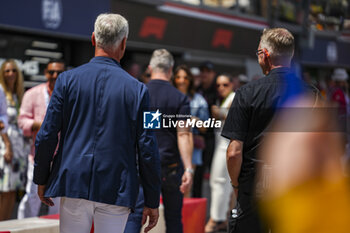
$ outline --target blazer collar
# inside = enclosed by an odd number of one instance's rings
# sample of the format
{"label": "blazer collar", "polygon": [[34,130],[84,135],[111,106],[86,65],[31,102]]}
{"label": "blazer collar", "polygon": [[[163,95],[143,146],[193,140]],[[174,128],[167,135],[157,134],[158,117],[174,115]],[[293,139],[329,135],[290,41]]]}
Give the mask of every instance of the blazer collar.
{"label": "blazer collar", "polygon": [[114,59],[109,57],[99,56],[95,56],[97,57],[93,57],[90,61],[91,62],[98,63],[111,64],[111,65],[115,64],[120,67],[121,67],[120,63]]}

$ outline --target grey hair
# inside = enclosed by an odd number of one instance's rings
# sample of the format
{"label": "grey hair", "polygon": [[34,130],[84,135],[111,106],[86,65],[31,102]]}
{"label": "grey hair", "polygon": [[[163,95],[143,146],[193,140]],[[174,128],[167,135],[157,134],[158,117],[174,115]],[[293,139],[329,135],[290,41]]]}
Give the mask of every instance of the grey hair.
{"label": "grey hair", "polygon": [[265,48],[267,49],[273,63],[278,63],[282,61],[288,61],[290,62],[294,54],[294,38],[292,34],[286,29],[282,28],[274,28],[270,29],[264,29],[260,41],[260,49]]}
{"label": "grey hair", "polygon": [[111,14],[105,13],[99,15],[95,21],[94,30],[96,45],[101,48],[107,50],[113,50],[117,48],[120,44],[123,39],[128,37],[129,30],[128,21],[122,16],[118,14]]}
{"label": "grey hair", "polygon": [[174,59],[171,53],[165,49],[158,49],[154,51],[150,60],[150,64],[149,65],[153,71],[157,71],[166,73],[167,72],[174,66]]}

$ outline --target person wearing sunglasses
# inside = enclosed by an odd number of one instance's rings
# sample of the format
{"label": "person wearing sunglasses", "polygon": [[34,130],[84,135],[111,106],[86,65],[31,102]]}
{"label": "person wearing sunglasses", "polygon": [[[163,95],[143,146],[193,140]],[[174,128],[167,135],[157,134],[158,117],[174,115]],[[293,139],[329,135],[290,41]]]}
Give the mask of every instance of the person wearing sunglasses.
{"label": "person wearing sunglasses", "polygon": [[236,205],[230,214],[229,227],[229,233],[240,233],[244,232],[255,233],[269,232],[268,228],[262,220],[257,209],[256,199],[256,195],[258,188],[264,186],[256,183],[257,168],[259,164],[264,163],[257,155],[263,141],[266,130],[270,124],[276,112],[277,108],[283,106],[288,100],[305,93],[311,94],[317,100],[317,90],[307,84],[295,75],[290,68],[292,58],[294,54],[294,37],[289,31],[283,28],[271,28],[263,31],[256,54],[258,59],[259,64],[265,77],[259,79],[251,82],[238,89],[225,122],[221,135],[229,139],[230,141],[227,151],[226,159],[227,167],[230,177],[232,186],[237,197]]}
{"label": "person wearing sunglasses", "polygon": [[[210,173],[210,189],[211,193],[210,212],[210,218],[205,227],[205,233],[211,233],[226,230],[227,226],[227,212],[228,212],[232,188],[230,184],[230,179],[226,167],[226,149],[229,143],[229,140],[220,136],[221,129],[215,129],[215,148]],[[222,121],[222,125],[223,125],[230,107],[235,95],[233,91],[233,77],[228,74],[221,74],[216,79],[216,87],[219,99],[217,100],[217,104],[211,106],[211,111],[214,118]]]}
{"label": "person wearing sunglasses", "polygon": [[[28,156],[28,170],[27,177],[26,194],[22,199],[19,206],[17,215],[19,219],[38,216],[40,210],[41,202],[37,194],[37,185],[33,183],[34,156],[35,150],[35,146],[34,144],[37,132],[40,128],[45,116],[46,112],[55,84],[57,78],[65,69],[65,64],[63,60],[55,60],[57,59],[49,61],[44,72],[47,82],[36,86],[28,90],[24,95],[20,110],[20,114],[18,120],[19,127],[23,130],[24,135],[32,138],[31,150]],[[57,214],[59,211],[59,199],[55,197],[54,201],[56,204],[48,209],[48,214]]]}
{"label": "person wearing sunglasses", "polygon": [[45,70],[45,75],[47,79],[48,88],[48,92],[51,97],[52,92],[54,88],[57,77],[64,71],[65,67],[64,62],[60,61],[56,62],[53,61],[49,63],[48,64]]}
{"label": "person wearing sunglasses", "polygon": [[23,85],[23,77],[22,73],[14,60],[10,59],[2,63],[0,70],[0,84],[6,96],[5,101],[7,105],[8,126],[6,130],[1,132],[0,143],[0,221],[10,219],[16,198],[16,190],[24,190],[25,184],[26,166],[27,162],[25,150],[25,143],[23,135],[17,123],[17,117],[19,113],[19,107],[21,103],[24,90]]}

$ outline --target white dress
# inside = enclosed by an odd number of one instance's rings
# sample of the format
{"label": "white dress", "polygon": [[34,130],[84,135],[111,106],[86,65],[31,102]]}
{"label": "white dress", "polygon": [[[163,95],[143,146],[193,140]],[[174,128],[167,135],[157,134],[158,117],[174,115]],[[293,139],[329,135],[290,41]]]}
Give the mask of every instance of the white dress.
{"label": "white dress", "polygon": [[22,131],[17,124],[17,119],[19,108],[18,100],[14,95],[15,104],[11,104],[9,100],[7,100],[7,106],[8,124],[7,133],[12,146],[13,156],[11,163],[5,162],[4,155],[6,148],[3,140],[0,135],[0,192],[5,192],[19,190],[19,189],[23,190],[25,189],[27,168],[27,155],[30,149],[30,143],[26,143],[23,136]]}
{"label": "white dress", "polygon": [[[229,140],[221,136],[222,129],[215,131],[215,149],[213,157],[213,161],[211,167],[210,178],[211,198],[210,213],[210,217],[215,221],[225,221],[227,218],[227,211],[228,211],[231,194],[233,190],[231,185],[229,176],[226,165],[226,151],[229,144]],[[220,106],[220,114],[227,116],[230,107],[234,97],[236,93],[231,92],[228,96],[223,102]],[[222,126],[222,128],[224,124],[224,120]]]}

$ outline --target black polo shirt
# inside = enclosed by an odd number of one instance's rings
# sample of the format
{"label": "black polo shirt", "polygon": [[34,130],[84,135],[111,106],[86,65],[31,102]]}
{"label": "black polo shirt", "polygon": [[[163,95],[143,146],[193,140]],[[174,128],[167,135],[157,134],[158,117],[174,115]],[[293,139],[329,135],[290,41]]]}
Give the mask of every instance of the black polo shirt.
{"label": "black polo shirt", "polygon": [[[159,112],[163,114],[162,117],[167,123],[169,119],[174,120],[181,119],[185,119],[182,117],[176,117],[177,115],[182,116],[190,115],[190,107],[188,98],[174,87],[170,82],[162,80],[151,80],[146,86],[148,87],[150,99],[150,109],[154,111],[159,110]],[[157,139],[161,163],[162,167],[176,163],[181,163],[181,159],[178,147],[177,140],[177,131],[176,127],[172,127],[166,128],[162,127],[161,129],[154,129]],[[167,117],[169,116],[176,116],[174,117]]]}
{"label": "black polo shirt", "polygon": [[265,130],[267,129],[277,109],[282,106],[286,100],[294,95],[298,95],[305,92],[309,92],[315,95],[316,90],[298,78],[287,68],[277,68],[270,71],[267,76],[247,84],[238,89],[230,109],[221,135],[229,139],[243,141],[243,160],[239,179],[239,183],[244,182],[246,177],[247,178],[255,175],[256,163],[260,162],[256,156],[264,135]]}

